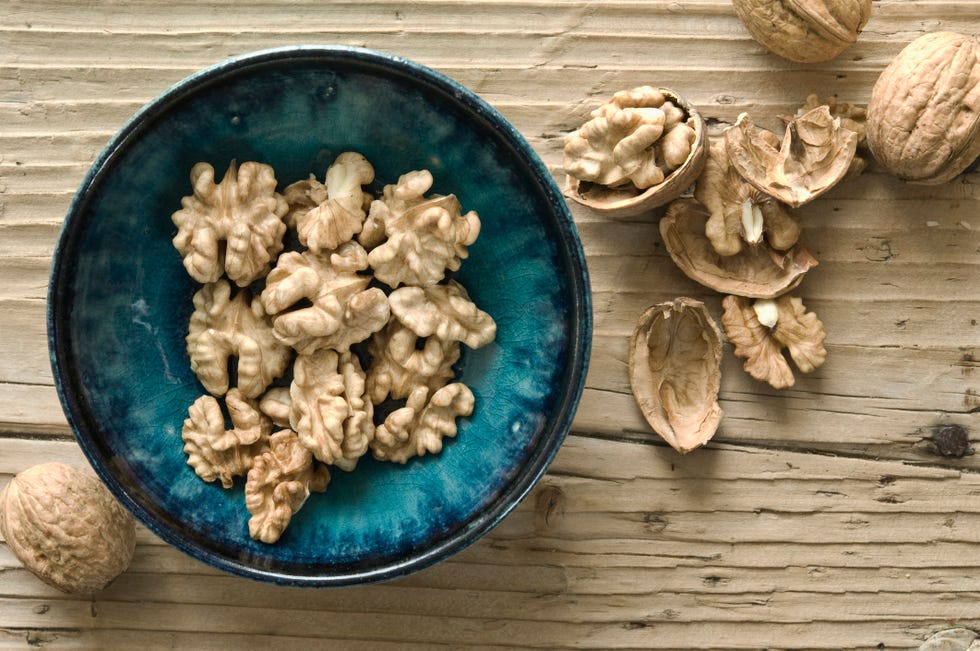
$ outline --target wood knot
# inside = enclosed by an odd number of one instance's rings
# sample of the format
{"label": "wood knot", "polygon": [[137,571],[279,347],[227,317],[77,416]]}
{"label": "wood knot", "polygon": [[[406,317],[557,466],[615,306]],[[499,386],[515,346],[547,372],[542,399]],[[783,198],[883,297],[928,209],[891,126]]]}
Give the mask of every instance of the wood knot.
{"label": "wood knot", "polygon": [[559,486],[552,485],[546,485],[539,490],[536,497],[535,504],[536,521],[540,530],[555,529],[564,514],[566,497]]}
{"label": "wood knot", "polygon": [[891,260],[896,254],[892,249],[890,239],[881,237],[870,237],[861,248],[866,259],[870,261],[883,262]]}
{"label": "wood knot", "polygon": [[970,444],[968,432],[965,428],[957,424],[950,424],[935,427],[931,436],[931,440],[927,441],[926,450],[935,455],[951,458],[961,458],[974,452]]}

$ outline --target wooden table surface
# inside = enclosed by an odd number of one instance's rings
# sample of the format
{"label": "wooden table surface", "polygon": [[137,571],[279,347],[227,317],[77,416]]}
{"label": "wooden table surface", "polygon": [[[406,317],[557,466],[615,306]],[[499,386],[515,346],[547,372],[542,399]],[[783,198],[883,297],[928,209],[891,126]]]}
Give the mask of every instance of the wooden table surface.
{"label": "wooden table surface", "polygon": [[[284,589],[222,574],[164,544],[141,527],[132,568],[93,600],[68,597],[36,580],[0,543],[0,647],[186,649],[513,647],[560,648],[915,648],[932,632],[953,625],[980,628],[980,456],[943,457],[930,444],[942,427],[959,426],[969,438],[980,437],[980,172],[972,171],[939,188],[907,185],[873,168],[801,209],[805,240],[820,262],[797,291],[826,325],[828,358],[823,367],[780,393],[746,376],[726,343],[720,401],[726,415],[711,445],[683,457],[664,445],[643,420],[631,396],[627,375],[627,339],[640,312],[652,304],[684,295],[703,299],[717,319],[721,297],[687,279],[668,258],[658,234],[658,213],[634,222],[611,221],[572,205],[589,264],[595,310],[593,352],[585,392],[571,432],[545,478],[520,507],[479,543],[434,568],[383,585],[339,590]],[[59,406],[49,366],[44,322],[47,273],[58,229],[77,185],[104,144],[140,106],[186,75],[230,56],[265,47],[305,43],[356,44],[400,54],[448,74],[491,102],[523,133],[558,179],[562,179],[562,138],[615,91],[646,83],[674,88],[701,109],[715,135],[744,111],[773,130],[812,92],[864,105],[880,70],[915,36],[942,29],[972,33],[980,29],[980,1],[878,1],[860,41],[833,63],[796,65],[768,53],[746,35],[728,0],[584,2],[577,0],[412,1],[145,0],[141,1],[2,0],[0,11],[0,482],[31,465],[53,459],[86,466]]]}

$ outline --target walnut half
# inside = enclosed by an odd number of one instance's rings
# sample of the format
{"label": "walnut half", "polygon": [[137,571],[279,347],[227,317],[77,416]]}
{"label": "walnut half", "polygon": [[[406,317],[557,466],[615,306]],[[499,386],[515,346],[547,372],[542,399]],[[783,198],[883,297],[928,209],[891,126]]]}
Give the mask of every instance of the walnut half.
{"label": "walnut half", "polygon": [[[267,284],[261,295],[263,306],[273,317],[273,331],[276,339],[302,353],[309,353],[321,348],[329,348],[342,352],[384,327],[390,315],[387,297],[380,288],[369,288],[370,277],[357,274],[368,267],[367,253],[356,241],[348,241],[335,250],[318,255],[310,251],[285,253],[279,259],[276,266],[267,277]],[[308,301],[310,306],[292,308]]]}
{"label": "walnut half", "polygon": [[252,467],[248,472],[245,488],[245,504],[251,515],[248,525],[251,538],[267,543],[274,543],[280,538],[293,516],[305,503],[311,492],[324,492],[330,480],[330,475],[326,466],[316,464],[310,451],[303,446],[295,432],[288,430],[280,430],[269,437],[269,448],[255,459]]}
{"label": "walnut half", "polygon": [[826,357],[824,342],[826,336],[822,322],[811,312],[807,312],[800,298],[784,296],[774,300],[764,299],[753,301],[747,298],[736,296],[727,296],[723,301],[724,312],[722,319],[726,335],[735,348],[735,356],[745,360],[743,367],[754,378],[767,382],[777,390],[793,386],[795,378],[782,351],[786,349],[801,372],[808,373],[822,365]]}
{"label": "walnut half", "polygon": [[779,201],[760,191],[744,180],[730,162],[724,140],[720,140],[712,143],[707,163],[695,186],[694,197],[710,211],[711,215],[705,227],[707,236],[715,250],[721,255],[727,256],[739,254],[745,245],[756,246],[764,240],[774,249],[785,251],[796,243],[802,230],[799,220]]}
{"label": "walnut half", "polygon": [[324,184],[319,183],[314,176],[292,184],[285,189],[283,194],[291,206],[287,221],[295,221],[299,241],[315,254],[335,249],[361,231],[366,216],[365,205],[370,203],[370,195],[361,188],[374,180],[374,169],[363,156],[355,152],[344,152],[337,157],[327,170]]}
{"label": "walnut half", "polygon": [[244,476],[252,466],[254,458],[266,450],[273,425],[271,420],[259,410],[255,403],[244,398],[238,389],[230,389],[225,400],[233,427],[226,430],[224,414],[218,401],[211,395],[201,395],[190,407],[182,428],[182,435],[187,462],[204,481],[211,482],[219,480],[224,488],[232,488],[235,476]]}
{"label": "walnut half", "polygon": [[414,387],[404,406],[390,413],[382,424],[377,427],[374,440],[370,445],[375,459],[405,464],[410,458],[428,453],[437,453],[442,450],[444,437],[454,437],[457,433],[456,417],[469,415],[473,412],[475,398],[470,389],[461,383],[450,383],[432,392],[425,385]]}
{"label": "walnut half", "polygon": [[393,288],[403,284],[425,286],[434,284],[443,279],[447,270],[456,271],[468,254],[468,247],[475,242],[480,232],[481,223],[476,211],[462,212],[461,204],[455,195],[425,195],[431,188],[434,179],[428,170],[416,170],[401,176],[396,184],[384,187],[382,198],[372,201],[365,235],[366,247],[371,248],[368,260],[376,278]]}
{"label": "walnut half", "polygon": [[275,191],[277,182],[271,166],[248,161],[239,167],[232,161],[222,180],[215,184],[215,170],[210,164],[202,162],[195,165],[189,174],[194,193],[181,199],[182,208],[171,215],[178,232],[172,242],[183,258],[185,268],[194,279],[202,283],[215,282],[224,274],[242,288],[267,273],[276,256],[282,249],[286,225],[283,219],[289,209],[285,199]]}
{"label": "walnut half", "polygon": [[193,297],[194,311],[191,317],[186,341],[192,369],[206,389],[212,394],[221,395],[228,391],[230,382],[228,366],[229,360],[237,358],[237,375],[238,387],[246,398],[255,398],[262,394],[274,379],[283,375],[292,359],[292,351],[275,337],[271,323],[258,297],[252,297],[248,290],[240,290],[234,296],[230,283],[223,279],[200,288]]}

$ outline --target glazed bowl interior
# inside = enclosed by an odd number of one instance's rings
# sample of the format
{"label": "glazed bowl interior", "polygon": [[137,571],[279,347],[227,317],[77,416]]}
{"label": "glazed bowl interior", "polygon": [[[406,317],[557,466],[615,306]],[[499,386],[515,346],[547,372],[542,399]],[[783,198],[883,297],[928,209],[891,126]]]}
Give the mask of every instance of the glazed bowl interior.
{"label": "glazed bowl interior", "polygon": [[[142,109],[107,146],[82,184],[66,218],[55,255],[49,293],[48,327],[54,376],[70,424],[95,470],[138,519],[167,542],[223,570],[257,579],[296,585],[346,585],[389,579],[432,564],[472,543],[510,511],[541,477],[568,430],[584,382],[591,331],[588,281],[581,248],[567,208],[546,169],[513,127],[470,91],[431,70],[396,57],[356,48],[313,46],[262,51],[230,60],[187,78]],[[475,393],[476,408],[441,452],[396,465],[363,458],[353,472],[334,471],[327,493],[312,495],[276,545],[250,540],[241,480],[230,490],[200,480],[186,462],[180,431],[189,405],[205,392],[190,369],[184,339],[197,285],[186,273],[171,241],[176,231],[169,217],[191,191],[188,174],[195,162],[208,161],[221,173],[232,160],[264,162],[274,167],[281,188],[314,172],[320,180],[337,153],[358,150],[375,166],[378,188],[412,169],[429,169],[436,180],[432,192],[457,194],[464,209],[479,212],[483,230],[456,277],[498,324],[497,341],[479,350],[464,349],[456,374]]]}

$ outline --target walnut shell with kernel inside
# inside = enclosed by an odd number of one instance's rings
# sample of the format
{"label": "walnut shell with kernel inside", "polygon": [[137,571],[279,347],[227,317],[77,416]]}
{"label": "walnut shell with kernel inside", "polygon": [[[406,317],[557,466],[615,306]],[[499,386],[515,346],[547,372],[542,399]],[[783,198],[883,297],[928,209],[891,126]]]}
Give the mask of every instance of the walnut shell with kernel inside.
{"label": "walnut shell with kernel inside", "polygon": [[877,161],[889,172],[910,183],[933,185],[946,183],[964,171],[980,154],[980,43],[976,36],[947,32],[935,32],[920,37],[905,47],[880,75],[873,88],[867,111],[867,144]]}
{"label": "walnut shell with kernel inside", "polygon": [[37,465],[16,475],[0,494],[0,530],[9,547],[26,568],[47,583],[65,592],[81,595],[91,595],[103,589],[129,566],[135,547],[135,525],[133,519],[98,479],[76,468],[60,463],[53,462]]}
{"label": "walnut shell with kernel inside", "polygon": [[708,154],[707,125],[696,107],[671,89],[641,86],[615,93],[609,101],[592,111],[590,120],[566,137],[563,150],[566,175],[565,196],[606,216],[617,218],[629,218],[644,214],[675,199],[692,185],[704,169]]}

